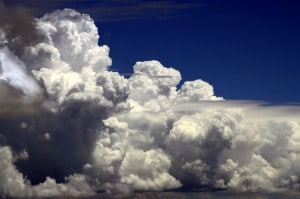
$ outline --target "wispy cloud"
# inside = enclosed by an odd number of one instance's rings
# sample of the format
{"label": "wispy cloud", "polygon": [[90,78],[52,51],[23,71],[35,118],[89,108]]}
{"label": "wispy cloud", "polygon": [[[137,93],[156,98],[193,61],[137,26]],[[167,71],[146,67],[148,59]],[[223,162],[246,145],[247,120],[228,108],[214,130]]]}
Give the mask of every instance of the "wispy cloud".
{"label": "wispy cloud", "polygon": [[198,3],[187,3],[189,2],[181,3],[175,3],[171,1],[164,1],[146,2],[136,1],[126,4],[114,4],[103,6],[99,6],[95,8],[90,8],[92,7],[87,8],[87,11],[95,15],[99,21],[120,21],[124,20],[147,19],[157,19],[168,18],[180,15],[182,15],[181,11],[201,6],[205,6]]}
{"label": "wispy cloud", "polygon": [[3,1],[11,6],[16,5],[20,5],[28,7],[37,15],[56,9],[69,8],[73,8],[85,13],[89,14],[93,17],[95,21],[100,22],[124,21],[128,20],[147,19],[163,19],[186,16],[186,10],[206,6],[206,4],[197,2],[185,1],[172,1],[168,0],[152,1],[130,0],[123,0],[125,1],[117,0],[112,1],[104,0],[105,1],[97,0],[52,0],[51,3],[46,4],[45,2],[38,0],[31,0],[25,1],[15,0]]}
{"label": "wispy cloud", "polygon": [[216,111],[223,110],[232,110],[241,111],[246,114],[248,119],[252,121],[261,121],[265,119],[280,120],[299,120],[300,105],[296,104],[292,104],[272,105],[267,102],[263,101],[233,100],[222,100],[220,101],[205,101],[197,102],[181,103],[176,102],[172,108],[172,111],[185,113],[190,113],[192,114],[198,111],[212,110]]}

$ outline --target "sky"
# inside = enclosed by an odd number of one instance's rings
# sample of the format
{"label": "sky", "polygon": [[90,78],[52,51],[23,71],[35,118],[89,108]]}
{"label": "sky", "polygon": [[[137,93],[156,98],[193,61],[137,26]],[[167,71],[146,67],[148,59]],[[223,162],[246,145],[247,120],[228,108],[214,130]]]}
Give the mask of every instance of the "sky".
{"label": "sky", "polygon": [[296,55],[299,49],[299,7],[296,2],[275,1],[271,4],[266,1],[150,1],[130,0],[126,1],[64,0],[52,0],[50,4],[36,0],[0,0],[0,196],[13,198],[52,197],[162,197],[191,197],[196,196],[210,198],[242,198],[250,196],[261,198],[296,198],[300,193],[300,117],[298,68],[299,60]]}
{"label": "sky", "polygon": [[300,4],[292,3],[285,1],[271,3],[264,1],[210,1],[202,6],[196,6],[185,10],[180,13],[186,16],[162,20],[138,20],[129,22],[111,23],[104,23],[102,28],[104,34],[103,39],[112,47],[111,54],[117,67],[124,64],[130,66],[134,62],[131,57],[136,57],[141,60],[158,59],[167,66],[171,66],[180,70],[184,79],[189,80],[200,78],[214,85],[215,92],[227,99],[240,99],[263,100],[274,102],[299,102],[300,92],[298,92],[300,63],[300,41],[299,37],[300,29]]}
{"label": "sky", "polygon": [[82,0],[71,1],[67,0],[54,0],[49,4],[36,0],[23,1],[13,0],[6,0],[8,5],[18,4],[28,6],[36,16],[41,16],[48,11],[69,7],[91,15],[99,29],[101,45],[105,44],[110,47],[110,55],[114,61],[111,69],[123,73],[130,73],[135,62],[155,59],[161,61],[163,65],[177,69],[182,73],[183,80],[203,79],[213,85],[217,95],[222,96],[226,99],[262,100],[272,103],[299,103],[300,95],[298,91],[300,66],[300,41],[299,37],[300,31],[300,3],[296,1],[282,0],[268,1],[264,0],[258,1],[218,0],[180,1],[142,1],[138,0],[116,1]]}

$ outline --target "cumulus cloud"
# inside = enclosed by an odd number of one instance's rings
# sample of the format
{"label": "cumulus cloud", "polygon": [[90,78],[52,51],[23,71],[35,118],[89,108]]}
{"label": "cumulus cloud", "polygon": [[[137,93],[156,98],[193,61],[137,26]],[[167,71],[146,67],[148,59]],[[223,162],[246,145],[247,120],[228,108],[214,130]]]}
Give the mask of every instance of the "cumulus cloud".
{"label": "cumulus cloud", "polygon": [[35,106],[40,105],[42,101],[46,98],[46,92],[43,88],[43,83],[34,78],[26,69],[25,64],[20,60],[6,47],[0,47],[0,87],[1,91],[0,96],[0,117],[3,115],[17,115],[30,112],[33,114],[35,111]]}
{"label": "cumulus cloud", "polygon": [[145,152],[141,150],[135,150],[129,149],[126,153],[124,158],[120,167],[120,174],[121,178],[120,181],[132,187],[137,190],[159,190],[175,188],[180,187],[181,183],[168,173],[169,167],[170,169],[171,163],[169,157],[160,150],[151,149]]}
{"label": "cumulus cloud", "polygon": [[183,84],[179,91],[177,101],[180,102],[195,102],[207,100],[209,101],[212,100],[221,100],[224,98],[214,96],[214,94],[213,87],[208,83],[202,80],[196,80],[194,81],[188,81]]}
{"label": "cumulus cloud", "polygon": [[18,197],[26,195],[26,186],[28,182],[25,181],[22,174],[18,171],[13,163],[13,156],[11,151],[9,147],[5,146],[0,148],[0,165],[1,169],[0,176],[1,176],[0,187],[1,195],[20,196]]}
{"label": "cumulus cloud", "polygon": [[176,85],[180,82],[181,78],[180,72],[175,69],[165,67],[159,62],[154,60],[152,61],[137,62],[133,67],[134,69],[134,73],[129,79],[129,99],[132,100],[131,103],[134,110],[139,111],[145,111],[149,110],[154,111],[160,111],[170,109],[176,97]]}
{"label": "cumulus cloud", "polygon": [[9,85],[23,93],[24,97],[32,98],[35,97],[41,93],[41,89],[38,84],[36,80],[28,74],[25,68],[25,66],[18,58],[13,55],[11,51],[6,47],[3,47],[0,51],[0,65],[1,69],[0,78],[0,82],[5,83]]}
{"label": "cumulus cloud", "polygon": [[[99,36],[97,28],[90,16],[70,9],[56,11],[35,19],[34,27],[37,37],[36,42],[22,46],[22,54],[14,53],[8,39],[0,51],[0,168],[0,193],[4,196],[18,197],[89,196],[101,191],[129,193],[136,190],[167,190],[181,188],[205,188],[244,191],[274,192],[289,190],[300,191],[300,119],[298,106],[269,106],[261,102],[229,101],[215,95],[212,85],[202,80],[183,82],[182,86],[178,88],[181,77],[180,72],[155,60],[147,61],[138,61],[133,67],[134,72],[128,79],[108,69],[112,63],[109,54],[109,47],[98,45]],[[23,114],[10,114],[17,111]]]}
{"label": "cumulus cloud", "polygon": [[1,177],[0,186],[1,195],[3,196],[8,195],[14,197],[28,197],[37,196],[41,197],[62,196],[88,196],[93,194],[93,191],[89,184],[86,181],[86,177],[80,174],[76,174],[66,177],[67,183],[63,184],[57,184],[55,180],[49,177],[44,182],[34,186],[32,186],[30,182],[24,178],[23,174],[18,171],[14,164],[13,155],[11,149],[6,146],[0,148],[0,165],[1,169],[0,176]]}

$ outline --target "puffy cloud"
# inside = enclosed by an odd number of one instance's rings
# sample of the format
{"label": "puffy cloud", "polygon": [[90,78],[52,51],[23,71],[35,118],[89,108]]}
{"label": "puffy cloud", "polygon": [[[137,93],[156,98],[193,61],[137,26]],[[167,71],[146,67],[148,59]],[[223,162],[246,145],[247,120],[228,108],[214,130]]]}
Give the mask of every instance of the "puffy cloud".
{"label": "puffy cloud", "polygon": [[[158,147],[163,145],[163,132],[168,133],[167,125],[165,121],[158,118],[154,118],[152,113],[149,114],[132,112],[133,113],[117,114],[118,115],[105,120],[104,119],[104,124],[108,127],[106,131],[101,133],[100,138],[97,142],[93,155],[93,160],[90,166],[85,169],[89,173],[93,173],[101,182],[116,183],[120,182],[134,189],[143,190],[161,190],[165,188],[176,188],[179,186],[179,182],[172,176],[168,172],[171,162],[169,156],[163,152],[163,150]],[[137,162],[141,163],[139,167],[134,168],[132,164],[136,165]],[[156,164],[150,171],[149,164]],[[139,159],[139,157],[146,156],[147,159]],[[144,161],[144,165],[140,161]],[[135,183],[135,180],[140,181]]]}
{"label": "puffy cloud", "polygon": [[[122,98],[126,90],[126,80],[120,76],[116,77],[112,72],[106,72],[107,68],[111,65],[111,60],[109,56],[109,48],[106,46],[98,46],[99,37],[97,28],[94,24],[93,20],[88,15],[82,14],[70,9],[66,9],[62,11],[58,10],[52,13],[46,15],[41,18],[36,20],[36,27],[40,40],[37,44],[26,48],[26,56],[23,58],[37,79],[42,79],[44,83],[50,99],[55,102],[51,105],[60,104],[67,100],[92,100],[96,101],[100,104],[104,104],[108,106],[112,106],[112,102],[116,101],[120,102],[120,100],[114,98]],[[111,90],[118,90],[114,96],[111,92]],[[110,84],[99,84],[106,81]],[[58,108],[56,105],[54,109]]]}
{"label": "puffy cloud", "polygon": [[[63,11],[58,10],[52,13],[44,15],[43,17],[37,20],[36,28],[39,34],[43,37],[44,41],[38,44],[37,48],[34,47],[29,49],[34,56],[38,54],[43,55],[42,59],[47,59],[51,62],[38,63],[41,64],[48,64],[35,67],[59,67],[49,58],[55,58],[61,60],[52,60],[55,61],[59,61],[67,63],[72,70],[72,71],[81,72],[84,67],[92,68],[95,72],[106,70],[107,67],[111,65],[111,60],[108,55],[110,49],[106,46],[98,46],[99,37],[97,28],[94,24],[94,22],[89,15],[79,13],[70,9],[66,9]],[[53,55],[52,53],[57,53]]]}
{"label": "puffy cloud", "polygon": [[239,191],[280,191],[280,186],[278,186],[277,182],[279,182],[280,172],[267,162],[262,156],[254,154],[251,158],[250,161],[252,161],[248,164],[238,168],[234,173],[228,184],[230,188],[231,187]]}
{"label": "puffy cloud", "polygon": [[[90,160],[95,140],[103,125],[102,119],[106,119],[112,110],[124,109],[124,105],[117,107],[127,99],[127,80],[115,73],[106,70],[111,63],[108,53],[109,49],[105,46],[98,46],[98,37],[97,29],[89,15],[82,15],[75,11],[66,9],[45,16],[36,20],[36,27],[39,38],[37,43],[24,47],[24,54],[18,60],[5,46],[1,51],[1,73],[3,92],[3,101],[7,97],[11,98],[2,106],[4,107],[13,100],[17,99],[16,108],[28,98],[46,92],[49,98],[34,106],[35,114],[31,114],[26,108],[23,115],[14,117],[8,116],[12,109],[5,110],[5,115],[0,119],[1,129],[1,144],[10,145],[19,155],[23,151],[27,152],[28,158],[17,158],[15,164],[19,171],[24,174],[33,185],[27,185],[31,195],[42,196],[67,195],[84,195],[95,192],[85,181],[81,174],[69,176],[76,172],[80,172],[85,164]],[[25,196],[29,196],[25,192],[21,192]],[[39,84],[37,79],[41,81],[43,85]],[[4,185],[9,183],[3,180]],[[6,192],[3,194],[14,195]]]}
{"label": "puffy cloud", "polygon": [[[19,91],[20,98],[23,98],[24,100],[31,101],[39,95],[41,95],[42,90],[39,85],[37,81],[31,76],[27,73],[25,66],[22,61],[21,61],[6,47],[4,47],[0,49],[0,82],[1,86],[7,85],[11,86],[11,90],[15,90],[15,92]],[[15,97],[16,98],[18,97],[13,95],[15,94],[9,94],[9,90],[8,92],[1,97],[1,100],[4,100],[5,95],[12,95],[11,98]]]}
{"label": "puffy cloud", "polygon": [[167,145],[167,149],[172,156],[175,176],[179,178],[183,183],[192,186],[206,185],[211,186],[214,182],[216,171],[214,171],[218,168],[221,154],[226,148],[230,148],[230,142],[234,134],[238,120],[230,115],[228,114],[216,112],[207,112],[188,116],[183,116],[174,123],[169,135],[166,140]]}
{"label": "puffy cloud", "polygon": [[163,66],[160,62],[154,60],[152,61],[138,62],[133,66],[134,70],[134,74],[130,77],[129,82],[129,86],[130,90],[129,99],[134,101],[129,101],[133,107],[136,111],[145,111],[149,110],[154,111],[165,111],[169,109],[173,104],[176,98],[177,94],[176,89],[176,85],[180,82],[181,78],[180,73],[176,70],[172,68],[167,68]]}
{"label": "puffy cloud", "polygon": [[[108,70],[111,63],[108,46],[98,46],[98,30],[90,16],[69,9],[54,11],[34,21],[37,37],[35,42],[22,47],[22,53],[13,54],[5,33],[0,31],[0,36],[9,46],[0,48],[0,145],[0,193],[5,196],[18,197],[88,196],[100,191],[129,193],[135,190],[163,190],[181,187],[206,188],[219,188],[240,191],[268,191],[299,190],[300,160],[300,125],[299,106],[266,106],[260,102],[230,101],[215,96],[212,85],[202,80],[198,80],[185,82],[177,89],[181,76],[179,71],[164,66],[158,61],[139,61],[133,66],[134,72],[128,79],[117,73]],[[11,114],[17,111],[23,114]]]}
{"label": "puffy cloud", "polygon": [[38,185],[32,186],[29,181],[26,180],[22,173],[17,170],[14,164],[13,155],[9,147],[5,146],[0,148],[0,169],[1,167],[0,175],[1,179],[0,182],[0,191],[2,196],[8,195],[14,197],[24,197],[39,196],[43,197],[58,196],[64,196],[62,195],[71,196],[86,196],[93,195],[94,192],[90,185],[89,185],[85,176],[78,174],[71,175],[66,178],[67,183],[63,184],[57,184],[55,180],[49,177],[42,183]]}
{"label": "puffy cloud", "polygon": [[25,114],[34,114],[36,106],[40,105],[46,96],[43,87],[42,83],[37,80],[27,71],[24,63],[20,60],[6,47],[0,47],[0,90],[1,88],[0,97],[0,116],[16,115]]}
{"label": "puffy cloud", "polygon": [[173,68],[168,68],[164,67],[161,63],[155,60],[150,61],[138,62],[133,66],[134,72],[137,75],[145,75],[154,81],[159,87],[162,93],[167,92],[171,87],[175,87],[180,81],[181,80],[181,76],[180,72]]}
{"label": "puffy cloud", "polygon": [[89,185],[85,176],[83,175],[77,174],[73,174],[75,175],[68,176],[66,179],[67,182],[64,184],[60,183],[56,183],[56,181],[48,176],[44,182],[38,185],[32,187],[30,191],[31,191],[33,196],[44,197],[66,196],[70,197],[71,196],[85,196],[83,197],[94,195],[95,193],[91,186]]}
{"label": "puffy cloud", "polygon": [[196,80],[194,81],[188,81],[183,84],[179,91],[177,99],[177,102],[192,102],[206,100],[221,100],[224,98],[214,96],[214,94],[213,87],[208,83],[202,80]]}
{"label": "puffy cloud", "polygon": [[129,149],[126,154],[124,158],[120,167],[120,174],[121,178],[120,180],[121,182],[132,186],[135,190],[159,190],[177,188],[182,184],[178,181],[172,176],[168,172],[171,165],[171,162],[169,158],[163,151],[159,150],[152,149],[145,152],[141,150],[135,150]]}
{"label": "puffy cloud", "polygon": [[29,183],[24,180],[23,175],[23,174],[18,171],[13,163],[13,156],[11,151],[9,147],[5,146],[6,147],[0,147],[0,191],[1,195],[8,195],[12,196],[19,197],[26,195],[26,190]]}

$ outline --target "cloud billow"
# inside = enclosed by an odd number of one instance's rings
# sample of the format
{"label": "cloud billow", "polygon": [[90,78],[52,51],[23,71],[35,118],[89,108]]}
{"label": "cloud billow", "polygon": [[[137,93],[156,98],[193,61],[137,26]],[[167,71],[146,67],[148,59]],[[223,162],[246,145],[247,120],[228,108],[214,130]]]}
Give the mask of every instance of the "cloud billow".
{"label": "cloud billow", "polygon": [[[35,19],[34,28],[37,40],[22,46],[22,54],[14,53],[14,48],[4,36],[0,52],[0,145],[0,194],[14,197],[90,196],[99,191],[116,192],[167,190],[181,188],[205,188],[234,190],[240,192],[246,191],[273,192],[292,190],[299,191],[300,157],[300,119],[297,106],[264,106],[254,102],[229,101],[215,95],[211,85],[202,80],[184,82],[180,89],[176,87],[181,79],[181,73],[175,69],[163,66],[158,60],[140,61],[133,66],[135,72],[128,78],[108,69],[112,63],[109,53],[109,46],[98,46],[99,34],[91,16],[69,9],[55,11]],[[6,35],[5,29],[1,29],[1,35]]]}

